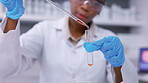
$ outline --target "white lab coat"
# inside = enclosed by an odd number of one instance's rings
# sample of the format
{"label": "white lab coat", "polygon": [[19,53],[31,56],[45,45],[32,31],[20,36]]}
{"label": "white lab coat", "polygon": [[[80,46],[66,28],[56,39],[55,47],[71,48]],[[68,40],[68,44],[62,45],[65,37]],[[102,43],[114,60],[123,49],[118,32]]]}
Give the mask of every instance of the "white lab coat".
{"label": "white lab coat", "polygon": [[[83,46],[84,41],[85,43],[85,38],[83,38],[79,41],[77,45],[75,46],[69,41],[68,40],[66,36],[66,29],[64,28],[68,28],[68,18],[64,18],[59,20],[51,21],[44,21],[37,24],[30,30],[19,38],[19,33],[20,23],[19,21],[16,27],[16,30],[12,30],[7,33],[4,34],[3,32],[6,22],[7,18],[4,18],[0,26],[1,30],[0,31],[0,77],[10,77],[15,76],[25,71],[31,67],[35,61],[39,61],[40,67],[41,67],[40,74],[40,82],[38,83],[65,83],[69,81],[75,80],[80,81],[89,81],[92,83],[114,83],[114,73],[112,68],[110,64],[108,64],[103,54],[99,51],[94,52],[94,65],[92,66],[88,66],[87,63],[87,53]],[[122,67],[121,69],[124,83],[138,83],[137,73],[136,70],[129,60],[126,58],[125,62]],[[115,35],[112,32],[98,27],[94,25],[95,26],[91,26],[95,29],[94,36],[94,41],[110,35]]]}

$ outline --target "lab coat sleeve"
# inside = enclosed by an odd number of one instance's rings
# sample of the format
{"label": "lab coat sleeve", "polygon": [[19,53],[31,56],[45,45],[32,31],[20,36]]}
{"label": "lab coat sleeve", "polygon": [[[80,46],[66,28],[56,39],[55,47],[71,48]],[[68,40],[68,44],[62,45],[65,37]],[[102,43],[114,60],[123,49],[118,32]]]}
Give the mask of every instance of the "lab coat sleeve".
{"label": "lab coat sleeve", "polygon": [[121,69],[123,81],[122,83],[139,83],[138,74],[136,69],[129,59],[125,57],[125,61]]}
{"label": "lab coat sleeve", "polygon": [[15,30],[10,30],[9,32],[5,33],[3,33],[4,28],[6,24],[7,18],[8,17],[5,17],[0,24],[0,78],[13,77],[30,68],[37,59],[41,52],[42,47],[40,47],[42,42],[41,34],[39,33],[42,31],[37,28],[37,25],[31,30],[25,34],[20,37],[20,29],[19,31],[20,25],[20,20],[18,23]]}

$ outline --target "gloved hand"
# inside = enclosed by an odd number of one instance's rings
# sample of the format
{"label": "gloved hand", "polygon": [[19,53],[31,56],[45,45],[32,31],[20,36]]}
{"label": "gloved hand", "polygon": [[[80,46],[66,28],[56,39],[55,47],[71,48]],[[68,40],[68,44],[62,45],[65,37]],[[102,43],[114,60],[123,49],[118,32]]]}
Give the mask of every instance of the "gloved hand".
{"label": "gloved hand", "polygon": [[23,6],[23,1],[21,0],[0,0],[1,3],[7,8],[7,12],[6,16],[12,19],[17,19],[21,17],[24,13],[25,8]]}
{"label": "gloved hand", "polygon": [[107,36],[109,37],[104,37],[103,39],[93,42],[86,42],[84,43],[84,47],[87,52],[91,52],[100,50],[104,55],[104,56],[109,63],[114,67],[118,67],[122,66],[125,60],[124,53],[124,48],[119,38],[114,36]]}

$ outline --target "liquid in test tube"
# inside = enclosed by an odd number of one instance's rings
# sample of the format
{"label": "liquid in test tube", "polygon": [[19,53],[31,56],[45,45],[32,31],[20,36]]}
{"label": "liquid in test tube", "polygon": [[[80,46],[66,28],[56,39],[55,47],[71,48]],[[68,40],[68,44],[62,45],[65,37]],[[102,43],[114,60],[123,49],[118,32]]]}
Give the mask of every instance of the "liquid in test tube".
{"label": "liquid in test tube", "polygon": [[[85,31],[85,36],[87,40],[87,42],[92,42],[93,40],[93,34],[90,29],[86,30]],[[92,66],[94,62],[93,61],[93,52],[90,53],[89,51],[87,54],[87,62],[89,66]]]}

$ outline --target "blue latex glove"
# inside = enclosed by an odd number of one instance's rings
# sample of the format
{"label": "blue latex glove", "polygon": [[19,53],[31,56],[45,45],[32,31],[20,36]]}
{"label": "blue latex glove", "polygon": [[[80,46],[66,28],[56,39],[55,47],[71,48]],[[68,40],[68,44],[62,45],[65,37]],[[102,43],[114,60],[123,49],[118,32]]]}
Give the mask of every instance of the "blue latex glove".
{"label": "blue latex glove", "polygon": [[109,37],[104,37],[103,39],[93,42],[85,42],[84,44],[84,48],[85,48],[87,52],[91,52],[100,50],[104,55],[104,56],[109,63],[114,67],[117,67],[122,66],[125,60],[124,53],[124,48],[119,38],[114,36],[107,36]]}
{"label": "blue latex glove", "polygon": [[12,19],[17,19],[21,17],[24,13],[25,8],[23,6],[23,1],[21,0],[0,0],[1,3],[7,8],[7,12],[6,16]]}

